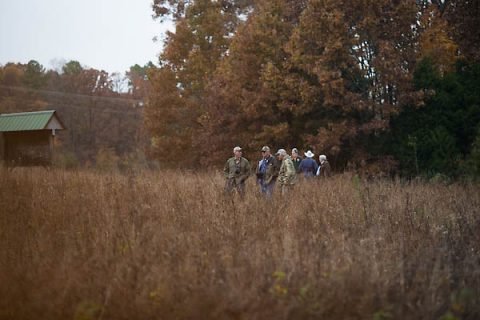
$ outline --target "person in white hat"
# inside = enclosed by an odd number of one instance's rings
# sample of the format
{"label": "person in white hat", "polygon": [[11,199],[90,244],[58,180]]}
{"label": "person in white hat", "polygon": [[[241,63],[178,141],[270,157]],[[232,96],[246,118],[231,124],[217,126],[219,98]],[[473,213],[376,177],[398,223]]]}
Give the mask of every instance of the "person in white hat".
{"label": "person in white hat", "polygon": [[295,185],[296,179],[296,173],[295,168],[293,162],[291,158],[287,153],[285,149],[279,149],[276,154],[278,160],[282,161],[279,174],[278,181],[281,188],[281,192],[283,196],[287,195],[292,187]]}
{"label": "person in white hat", "polygon": [[234,157],[228,159],[225,165],[224,170],[224,174],[226,181],[225,190],[226,194],[231,194],[235,188],[242,198],[245,193],[245,182],[248,178],[250,174],[251,169],[249,161],[246,158],[242,157],[242,148],[238,146],[233,149]]}
{"label": "person in white hat", "polygon": [[316,161],[313,159],[314,155],[311,150],[308,150],[305,154],[306,158],[302,160],[299,166],[299,172],[303,173],[305,178],[308,179],[314,177],[316,174],[318,169],[318,165]]}

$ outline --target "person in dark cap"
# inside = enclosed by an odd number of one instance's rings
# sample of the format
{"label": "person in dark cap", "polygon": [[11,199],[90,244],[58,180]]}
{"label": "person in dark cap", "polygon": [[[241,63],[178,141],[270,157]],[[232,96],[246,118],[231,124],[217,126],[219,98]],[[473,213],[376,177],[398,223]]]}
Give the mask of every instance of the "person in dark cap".
{"label": "person in dark cap", "polygon": [[270,148],[267,146],[263,146],[261,150],[262,155],[262,159],[259,161],[258,166],[256,173],[257,178],[257,182],[260,186],[261,193],[268,197],[272,196],[276,181],[280,168],[280,162],[274,157],[271,154]]}
{"label": "person in dark cap", "polygon": [[233,149],[234,157],[228,159],[225,165],[224,170],[224,175],[226,179],[225,192],[227,194],[231,194],[235,188],[243,199],[245,192],[245,182],[248,178],[250,174],[251,170],[250,164],[248,160],[242,156],[242,148],[238,146]]}

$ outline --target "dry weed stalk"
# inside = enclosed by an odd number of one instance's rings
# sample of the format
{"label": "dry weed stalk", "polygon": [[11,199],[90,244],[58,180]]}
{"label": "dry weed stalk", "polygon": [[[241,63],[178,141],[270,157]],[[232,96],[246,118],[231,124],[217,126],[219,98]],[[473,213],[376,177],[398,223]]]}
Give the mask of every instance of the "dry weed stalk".
{"label": "dry weed stalk", "polygon": [[438,319],[448,313],[463,319],[480,318],[480,192],[476,185],[448,185],[393,181],[362,182],[345,176],[298,186],[293,197],[287,201],[277,198],[268,201],[260,196],[253,181],[249,181],[246,199],[226,198],[222,195],[223,181],[219,174],[193,174],[174,172],[145,172],[129,176],[112,173],[34,169],[0,169],[0,319],[329,319]]}

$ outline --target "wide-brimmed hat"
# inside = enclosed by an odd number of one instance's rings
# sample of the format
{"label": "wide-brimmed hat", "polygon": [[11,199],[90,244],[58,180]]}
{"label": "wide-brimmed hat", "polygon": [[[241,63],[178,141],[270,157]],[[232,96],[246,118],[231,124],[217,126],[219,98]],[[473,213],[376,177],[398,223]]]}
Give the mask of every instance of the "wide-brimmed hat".
{"label": "wide-brimmed hat", "polygon": [[309,150],[305,153],[304,154],[305,156],[309,158],[315,157],[314,156],[315,154],[310,151],[312,150]]}
{"label": "wide-brimmed hat", "polygon": [[236,151],[242,151],[242,148],[239,146],[235,146],[237,147],[234,147],[233,151],[235,152]]}

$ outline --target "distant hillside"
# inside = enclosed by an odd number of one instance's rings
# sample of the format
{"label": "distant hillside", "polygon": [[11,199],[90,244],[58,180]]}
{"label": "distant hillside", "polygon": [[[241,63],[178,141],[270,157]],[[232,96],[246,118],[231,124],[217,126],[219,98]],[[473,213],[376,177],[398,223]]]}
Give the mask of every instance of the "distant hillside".
{"label": "distant hillside", "polygon": [[97,96],[56,91],[28,89],[24,87],[14,86],[0,86],[0,113],[46,110],[51,109],[57,110],[59,116],[68,129],[58,133],[58,149],[60,153],[73,155],[79,163],[94,162],[98,153],[104,149],[120,157],[135,152],[138,148],[142,148],[145,138],[142,132],[143,115],[142,104],[139,100],[132,99],[124,96],[114,97]]}

